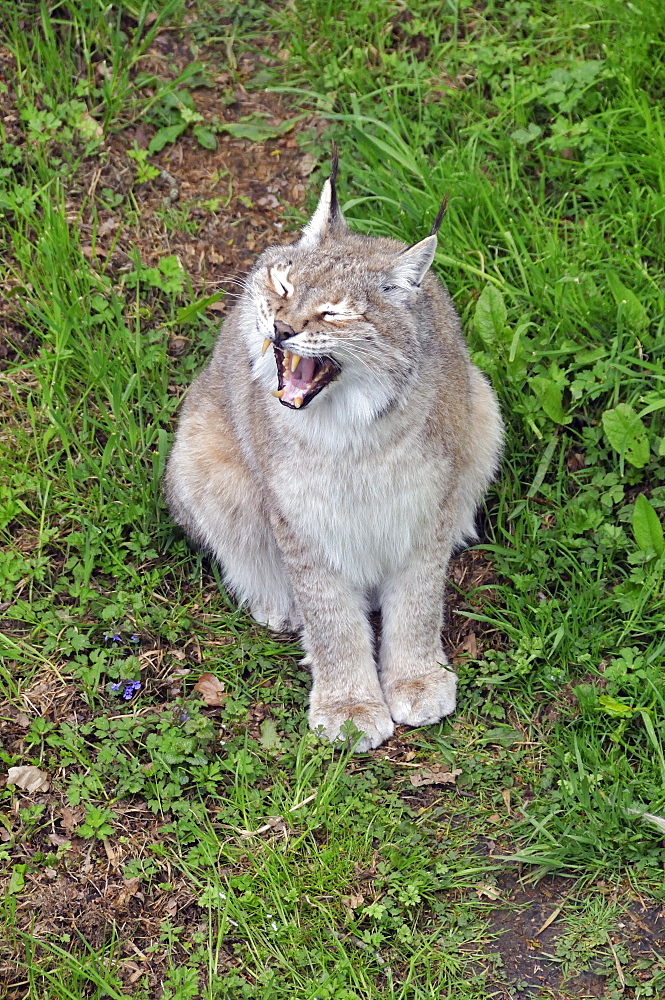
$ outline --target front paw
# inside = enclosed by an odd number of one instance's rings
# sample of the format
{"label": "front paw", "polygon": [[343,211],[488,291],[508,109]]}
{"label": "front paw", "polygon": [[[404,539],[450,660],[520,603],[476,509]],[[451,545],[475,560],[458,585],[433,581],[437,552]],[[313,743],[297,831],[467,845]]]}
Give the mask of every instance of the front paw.
{"label": "front paw", "polygon": [[421,726],[434,724],[454,711],[456,703],[456,675],[453,670],[437,666],[422,674],[389,680],[383,683],[383,693],[394,723],[414,726]]}
{"label": "front paw", "polygon": [[249,608],[250,614],[257,623],[275,632],[284,633],[295,633],[300,629],[302,624],[295,608],[288,609],[261,602],[253,602]]}
{"label": "front paw", "polygon": [[333,743],[347,742],[348,736],[343,730],[345,723],[351,722],[362,735],[354,740],[354,752],[361,753],[376,748],[394,733],[394,725],[389,711],[384,702],[371,701],[355,702],[337,702],[327,703],[321,699],[312,697],[309,715],[309,727],[315,731],[322,729],[324,737]]}

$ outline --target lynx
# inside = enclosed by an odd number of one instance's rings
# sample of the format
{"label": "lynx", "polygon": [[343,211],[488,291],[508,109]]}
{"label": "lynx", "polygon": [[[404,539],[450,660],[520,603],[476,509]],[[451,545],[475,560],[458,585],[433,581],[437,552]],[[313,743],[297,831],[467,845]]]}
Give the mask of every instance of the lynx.
{"label": "lynx", "polygon": [[[456,675],[448,666],[441,639],[446,571],[451,551],[475,537],[474,512],[497,468],[503,428],[494,391],[469,359],[451,299],[431,270],[442,212],[429,235],[411,247],[392,239],[363,236],[349,229],[337,200],[336,157],[314,214],[294,244],[266,249],[248,274],[242,295],[224,324],[212,357],[187,394],[165,476],[165,493],[172,515],[192,540],[219,560],[226,585],[257,621],[277,631],[298,631],[312,672],[309,725],[335,743],[357,728],[355,749],[363,753],[390,738],[396,724],[428,726],[455,711]],[[381,614],[380,642],[377,653],[370,614]]]}

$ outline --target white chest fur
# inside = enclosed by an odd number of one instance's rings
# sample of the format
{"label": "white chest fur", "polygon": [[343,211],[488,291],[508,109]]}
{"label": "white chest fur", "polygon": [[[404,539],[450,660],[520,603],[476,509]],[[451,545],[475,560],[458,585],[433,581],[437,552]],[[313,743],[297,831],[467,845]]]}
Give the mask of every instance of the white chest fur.
{"label": "white chest fur", "polygon": [[320,446],[315,421],[305,424],[308,414],[288,413],[287,418],[300,418],[301,424],[286,463],[281,465],[271,478],[271,486],[281,512],[309,555],[324,561],[355,586],[366,588],[378,586],[387,574],[403,565],[409,554],[425,537],[431,537],[431,528],[436,518],[446,471],[444,457],[426,454],[420,428],[391,440],[370,425],[340,428],[335,449]]}

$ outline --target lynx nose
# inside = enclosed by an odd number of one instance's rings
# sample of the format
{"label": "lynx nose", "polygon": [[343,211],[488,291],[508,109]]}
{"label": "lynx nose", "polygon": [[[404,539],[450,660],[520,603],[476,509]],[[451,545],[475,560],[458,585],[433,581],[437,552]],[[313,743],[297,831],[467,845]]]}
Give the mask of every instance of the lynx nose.
{"label": "lynx nose", "polygon": [[275,342],[278,346],[285,340],[296,335],[297,333],[290,324],[278,320],[274,320]]}

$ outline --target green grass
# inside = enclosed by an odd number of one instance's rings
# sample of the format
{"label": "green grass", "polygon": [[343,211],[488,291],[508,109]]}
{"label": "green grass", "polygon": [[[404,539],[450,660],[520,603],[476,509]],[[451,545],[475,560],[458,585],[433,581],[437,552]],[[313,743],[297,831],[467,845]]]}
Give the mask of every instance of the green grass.
{"label": "green grass", "polygon": [[[664,381],[665,78],[660,3],[580,3],[409,4],[310,2],[276,9],[200,3],[193,23],[182,2],[108,5],[0,3],[6,45],[14,57],[0,146],[5,312],[16,345],[0,372],[3,430],[0,439],[0,601],[6,617],[0,673],[5,729],[23,712],[28,720],[0,753],[6,768],[33,763],[49,774],[50,792],[31,796],[10,785],[0,789],[6,951],[0,955],[14,997],[332,998],[486,998],[506,984],[493,919],[518,877],[563,876],[569,880],[552,954],[562,977],[602,969],[610,996],[620,995],[620,966],[629,997],[656,996],[665,975],[661,959],[636,959],[618,925],[634,898],[662,900],[663,831],[652,818],[665,816]],[[488,499],[483,550],[495,579],[467,597],[482,651],[460,667],[460,708],[452,723],[410,734],[393,755],[337,756],[306,731],[307,680],[294,645],[259,630],[219,590],[215,571],[171,528],[158,489],[180,396],[212,347],[216,326],[206,300],[172,253],[150,269],[138,251],[121,269],[83,250],[79,220],[111,207],[123,224],[136,224],[159,146],[190,135],[203,159],[225,125],[196,119],[189,91],[213,83],[221,61],[232,81],[220,85],[220,107],[234,82],[284,91],[294,118],[306,104],[329,122],[325,133],[303,130],[298,139],[320,162],[311,195],[326,173],[331,138],[342,148],[341,198],[355,228],[415,240],[428,232],[444,192],[450,197],[435,264],[456,302],[477,363],[492,376],[509,429],[502,474]],[[27,925],[20,902],[77,873],[88,851],[87,877],[100,887],[109,876],[107,848],[116,857],[115,882],[133,879],[160,922],[141,931],[132,902],[108,912],[103,927],[85,924],[85,908],[58,931]],[[191,63],[154,68],[146,55],[161,30],[190,43]],[[121,192],[89,186],[90,169],[121,156],[133,181]],[[202,668],[222,679],[227,697],[215,714],[192,691]],[[461,769],[456,785],[411,786],[417,765]],[[241,56],[271,44],[281,53],[250,79],[241,77]],[[147,151],[125,138],[138,122],[161,138]],[[168,230],[190,226],[185,206],[162,210]],[[173,332],[196,345],[180,358],[167,353]],[[78,811],[73,826],[53,826],[65,807]],[[258,118],[250,124],[259,138],[280,130]],[[47,839],[57,828],[86,849]],[[121,697],[129,681],[142,682],[131,703]],[[142,944],[143,958],[124,948],[127,935]]]}
{"label": "green grass", "polygon": [[[371,65],[367,65],[368,2],[344,18],[344,33],[334,29],[342,17],[336,4],[320,3],[301,7],[303,25],[290,41],[295,77],[327,107],[346,157],[347,211],[362,229],[417,239],[426,231],[443,191],[450,199],[436,260],[463,319],[477,361],[493,378],[509,424],[509,440],[504,474],[492,506],[490,554],[501,579],[498,600],[480,616],[509,637],[511,649],[485,661],[486,672],[502,685],[497,717],[503,718],[507,694],[530,715],[535,693],[547,697],[581,677],[606,683],[605,696],[625,700],[624,708],[608,707],[587,683],[583,713],[557,758],[560,811],[544,798],[540,817],[549,816],[532,857],[556,867],[606,863],[617,847],[617,825],[628,842],[621,801],[665,803],[663,776],[657,762],[663,730],[662,695],[664,653],[662,529],[653,513],[663,508],[663,235],[665,139],[661,112],[663,42],[656,5],[642,4],[639,25],[625,4],[558,4],[546,12],[531,4],[490,4],[482,15],[459,12],[463,44],[449,38],[455,24],[442,28],[439,4],[422,5],[422,13],[402,22],[402,45],[388,16],[374,18]],[[584,456],[584,467],[570,470],[569,459],[575,450]],[[592,807],[585,788],[600,769]],[[622,712],[632,721],[616,728],[611,717]],[[433,67],[439,67],[439,90],[431,94]],[[651,537],[642,521],[642,508],[655,528]],[[634,502],[639,493],[650,498],[639,511]],[[315,21],[322,41],[311,45]],[[584,846],[571,852],[571,836]],[[651,719],[652,738],[642,726]]]}

